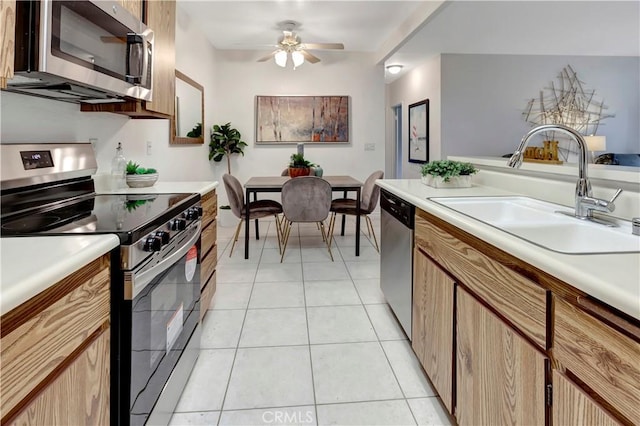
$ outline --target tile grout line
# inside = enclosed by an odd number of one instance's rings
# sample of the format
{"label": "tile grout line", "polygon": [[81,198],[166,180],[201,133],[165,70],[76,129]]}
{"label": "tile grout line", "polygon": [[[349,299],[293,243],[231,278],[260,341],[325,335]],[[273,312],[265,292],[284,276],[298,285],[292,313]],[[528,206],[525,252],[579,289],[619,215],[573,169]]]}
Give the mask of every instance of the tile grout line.
{"label": "tile grout line", "polygon": [[[240,343],[246,320],[249,309],[248,309],[255,285],[255,280],[257,276],[257,268],[256,268],[248,300],[239,334],[234,353],[234,355],[229,373],[225,390],[220,408],[217,424],[219,426],[224,412],[224,409],[233,371],[237,357]],[[260,256],[262,256],[262,249],[260,252]],[[258,268],[259,264],[260,259],[258,261]],[[268,227],[267,230],[268,233]]]}

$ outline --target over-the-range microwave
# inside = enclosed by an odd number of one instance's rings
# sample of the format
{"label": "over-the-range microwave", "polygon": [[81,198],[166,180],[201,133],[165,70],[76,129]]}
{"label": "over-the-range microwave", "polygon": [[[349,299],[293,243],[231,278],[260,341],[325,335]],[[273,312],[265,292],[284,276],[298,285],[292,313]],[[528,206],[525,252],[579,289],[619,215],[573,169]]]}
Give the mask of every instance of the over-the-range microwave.
{"label": "over-the-range microwave", "polygon": [[15,76],[7,82],[9,91],[72,102],[98,103],[119,101],[126,97],[144,100],[151,100],[153,56],[153,31],[116,2],[102,0],[94,1],[84,0],[58,1],[54,0],[16,1]]}

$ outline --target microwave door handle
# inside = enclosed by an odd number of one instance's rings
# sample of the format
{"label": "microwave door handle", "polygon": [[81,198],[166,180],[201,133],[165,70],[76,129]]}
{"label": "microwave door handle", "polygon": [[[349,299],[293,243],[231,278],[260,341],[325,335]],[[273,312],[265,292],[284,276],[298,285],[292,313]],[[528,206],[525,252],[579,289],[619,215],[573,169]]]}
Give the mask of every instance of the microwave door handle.
{"label": "microwave door handle", "polygon": [[[146,38],[143,34],[131,33],[127,33],[127,45],[126,81],[133,84],[139,84],[144,75],[146,62],[144,52],[146,44]],[[132,70],[137,70],[139,74],[134,74]],[[142,71],[140,65],[141,61],[142,63]],[[135,68],[131,67],[135,64]]]}
{"label": "microwave door handle", "polygon": [[148,84],[148,78],[149,56],[147,53],[148,39],[146,32],[138,35],[142,38],[142,47],[141,51],[142,57],[142,74],[140,80],[142,86],[147,88]]}
{"label": "microwave door handle", "polygon": [[199,221],[194,228],[195,232],[191,238],[170,255],[146,271],[139,273],[131,273],[125,277],[125,300],[132,300],[156,277],[161,273],[168,269],[172,266],[190,250],[193,245],[197,242],[201,235],[201,224]]}

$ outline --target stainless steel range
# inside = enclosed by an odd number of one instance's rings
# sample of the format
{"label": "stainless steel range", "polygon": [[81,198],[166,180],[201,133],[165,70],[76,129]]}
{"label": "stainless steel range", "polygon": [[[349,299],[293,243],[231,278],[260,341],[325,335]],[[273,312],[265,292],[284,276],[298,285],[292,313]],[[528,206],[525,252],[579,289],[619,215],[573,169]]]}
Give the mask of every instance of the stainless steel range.
{"label": "stainless steel range", "polygon": [[199,194],[129,194],[97,195],[91,176],[98,168],[91,144],[30,144],[26,145],[1,145],[1,236],[36,236],[80,234],[116,234],[122,244],[111,252],[111,376],[111,423],[121,425],[168,424],[171,416],[199,353],[200,330],[198,325],[200,302],[200,239],[202,211]]}

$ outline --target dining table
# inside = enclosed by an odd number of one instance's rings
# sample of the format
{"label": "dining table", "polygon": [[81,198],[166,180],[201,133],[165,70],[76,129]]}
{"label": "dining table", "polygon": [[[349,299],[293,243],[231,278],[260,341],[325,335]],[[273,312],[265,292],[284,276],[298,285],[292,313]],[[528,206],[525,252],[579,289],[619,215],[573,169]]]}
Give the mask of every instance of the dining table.
{"label": "dining table", "polygon": [[[326,176],[320,177],[330,184],[333,192],[342,192],[346,195],[349,192],[356,192],[356,225],[355,248],[355,256],[360,256],[360,213],[362,182],[350,176],[340,175],[334,176]],[[245,217],[249,219],[249,201],[252,195],[255,202],[258,193],[268,193],[281,192],[283,184],[287,181],[292,178],[288,176],[267,176],[263,177],[252,177],[244,184],[245,190]],[[249,229],[250,227],[249,220],[245,220],[245,259],[249,259]],[[259,238],[257,220],[256,222],[256,237]],[[344,234],[344,221],[342,231]]]}

